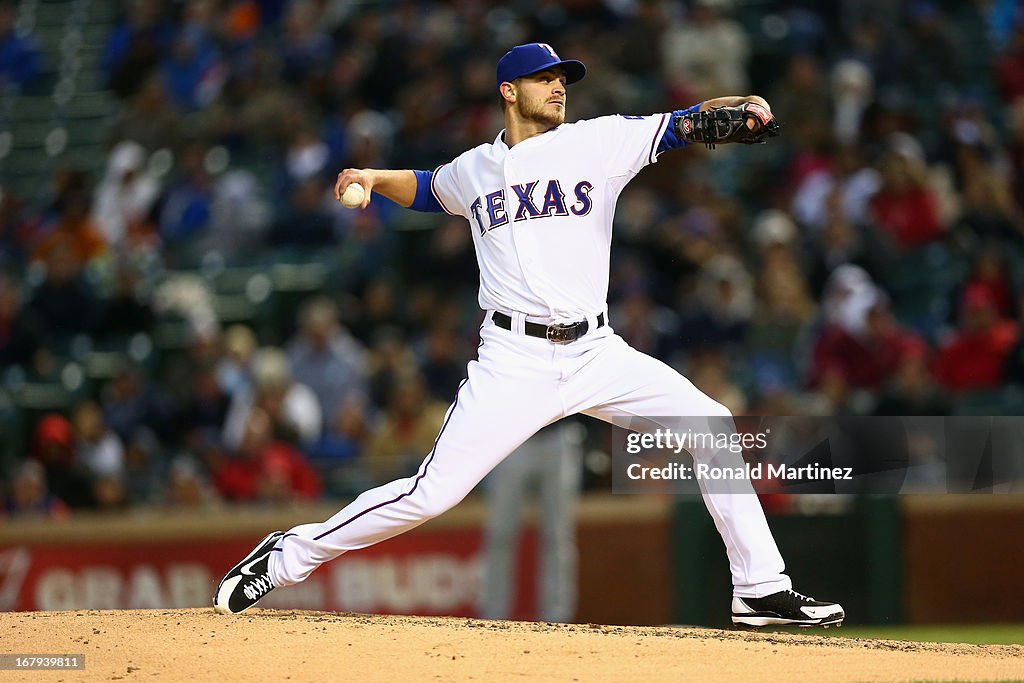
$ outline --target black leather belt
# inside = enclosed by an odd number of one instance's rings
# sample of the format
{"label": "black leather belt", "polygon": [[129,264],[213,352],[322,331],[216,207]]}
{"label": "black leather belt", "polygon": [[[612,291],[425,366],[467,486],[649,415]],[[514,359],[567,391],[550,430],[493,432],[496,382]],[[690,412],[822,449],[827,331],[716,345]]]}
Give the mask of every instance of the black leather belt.
{"label": "black leather belt", "polygon": [[[589,321],[585,320],[569,324],[558,324],[546,325],[525,321],[525,335],[545,339],[554,344],[565,344],[573,342],[589,332]],[[512,331],[512,319],[509,315],[496,311],[492,313],[491,318],[495,325],[507,330]],[[607,323],[603,312],[597,316],[597,327],[600,328]]]}

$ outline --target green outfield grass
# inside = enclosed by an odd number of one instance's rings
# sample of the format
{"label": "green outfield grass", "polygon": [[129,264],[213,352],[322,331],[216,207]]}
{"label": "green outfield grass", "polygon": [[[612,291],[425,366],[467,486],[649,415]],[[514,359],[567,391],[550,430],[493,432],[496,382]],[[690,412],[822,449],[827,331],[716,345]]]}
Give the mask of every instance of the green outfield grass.
{"label": "green outfield grass", "polygon": [[906,625],[896,626],[844,626],[839,629],[808,629],[795,632],[822,634],[826,636],[931,642],[969,643],[976,644],[1024,644],[1024,624],[972,625],[947,625],[925,626]]}

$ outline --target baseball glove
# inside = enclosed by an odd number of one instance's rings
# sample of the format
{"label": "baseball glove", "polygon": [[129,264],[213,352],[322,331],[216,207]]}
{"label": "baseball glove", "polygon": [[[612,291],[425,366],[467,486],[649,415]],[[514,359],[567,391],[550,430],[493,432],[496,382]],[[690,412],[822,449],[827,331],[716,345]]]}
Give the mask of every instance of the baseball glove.
{"label": "baseball glove", "polygon": [[[682,115],[675,118],[675,132],[680,138],[690,142],[703,143],[710,149],[714,149],[717,143],[765,144],[768,138],[775,137],[780,134],[781,125],[765,107],[753,102],[747,102],[739,106],[714,108]],[[752,129],[747,124],[748,119],[752,119],[756,122]]]}

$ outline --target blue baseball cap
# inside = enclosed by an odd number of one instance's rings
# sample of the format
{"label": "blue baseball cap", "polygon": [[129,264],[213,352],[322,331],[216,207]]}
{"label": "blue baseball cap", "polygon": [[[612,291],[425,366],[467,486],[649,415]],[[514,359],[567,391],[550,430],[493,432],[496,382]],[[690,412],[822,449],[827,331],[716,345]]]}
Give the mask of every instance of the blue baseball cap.
{"label": "blue baseball cap", "polygon": [[496,73],[498,88],[502,82],[511,82],[518,78],[542,71],[553,67],[560,66],[564,68],[566,73],[567,85],[582,80],[586,73],[586,66],[578,60],[562,60],[550,45],[543,43],[531,43],[514,47],[499,60]]}

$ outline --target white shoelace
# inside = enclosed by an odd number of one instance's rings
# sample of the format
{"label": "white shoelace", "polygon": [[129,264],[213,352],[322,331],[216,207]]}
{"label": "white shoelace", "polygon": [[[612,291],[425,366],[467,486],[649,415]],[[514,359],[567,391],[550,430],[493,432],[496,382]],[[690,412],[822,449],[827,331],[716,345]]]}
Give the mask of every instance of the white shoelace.
{"label": "white shoelace", "polygon": [[787,592],[791,594],[800,599],[811,602],[816,602],[813,598],[799,593],[791,589],[787,589],[786,593]]}
{"label": "white shoelace", "polygon": [[243,588],[244,595],[250,600],[255,600],[273,588],[268,575],[261,575],[256,577]]}

